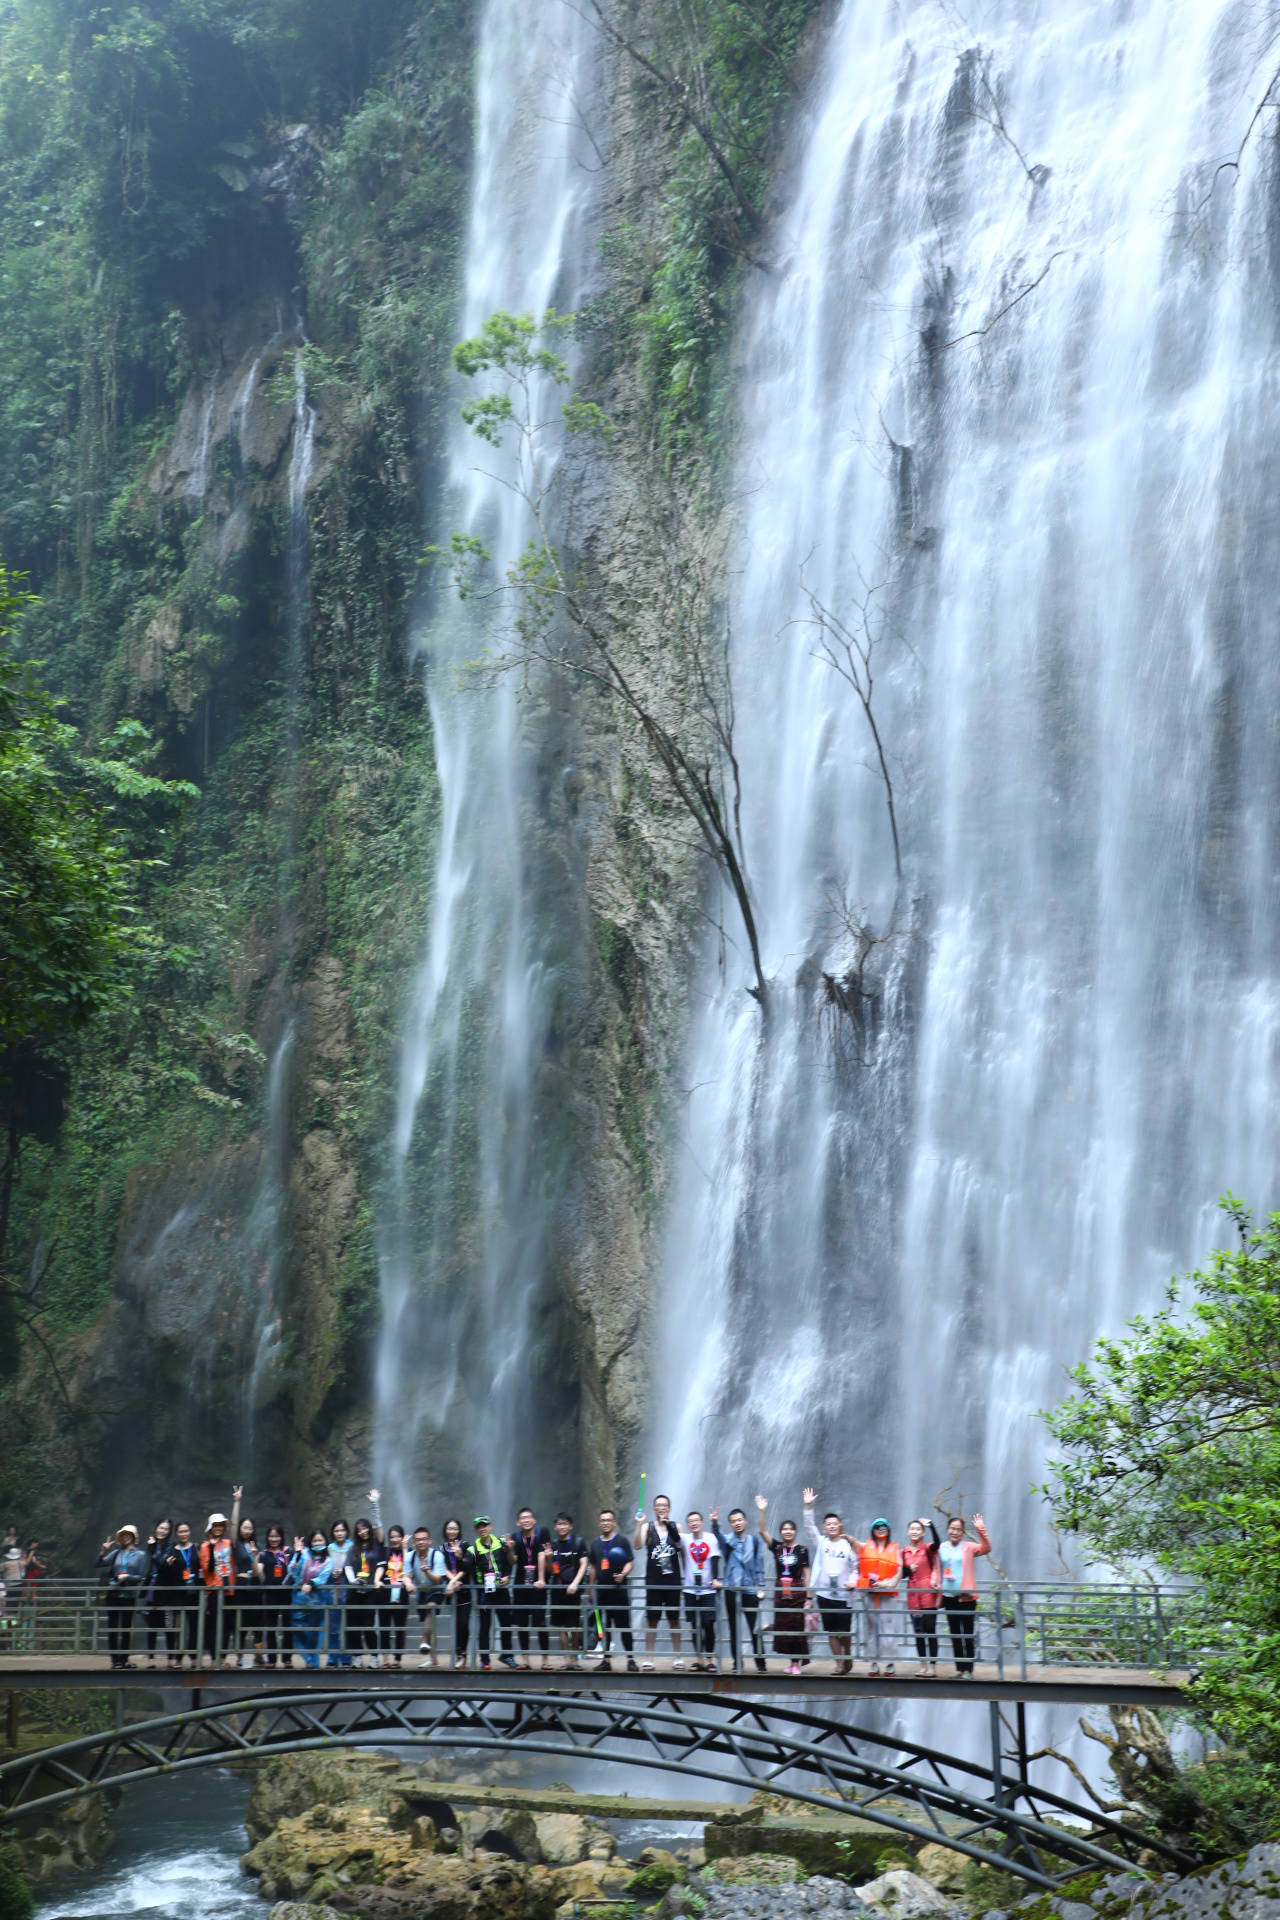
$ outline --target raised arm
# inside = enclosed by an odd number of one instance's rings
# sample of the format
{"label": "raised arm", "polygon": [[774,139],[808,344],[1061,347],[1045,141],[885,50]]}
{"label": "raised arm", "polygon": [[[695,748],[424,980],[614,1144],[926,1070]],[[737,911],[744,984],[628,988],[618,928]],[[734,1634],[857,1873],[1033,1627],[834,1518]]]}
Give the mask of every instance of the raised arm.
{"label": "raised arm", "polygon": [[807,1486],[803,1492],[804,1525],[808,1536],[815,1546],[822,1547],[822,1537],[816,1522],[814,1508],[816,1497],[816,1490]]}
{"label": "raised arm", "polygon": [[233,1543],[238,1539],[238,1535],[243,1491],[243,1485],[234,1485],[233,1490],[233,1499],[229,1530],[229,1537]]}
{"label": "raised arm", "polygon": [[757,1494],[755,1500],[758,1516],[757,1526],[759,1534],[767,1546],[772,1548],[773,1540],[766,1524],[766,1516],[768,1501],[764,1496]]}
{"label": "raised arm", "polygon": [[982,1516],[975,1511],[973,1518],[974,1529],[977,1536],[977,1542],[974,1549],[975,1557],[990,1554],[992,1550],[992,1544]]}
{"label": "raised arm", "polygon": [[644,1513],[636,1513],[636,1524],[631,1543],[634,1550],[638,1551],[646,1546],[647,1534],[647,1522]]}

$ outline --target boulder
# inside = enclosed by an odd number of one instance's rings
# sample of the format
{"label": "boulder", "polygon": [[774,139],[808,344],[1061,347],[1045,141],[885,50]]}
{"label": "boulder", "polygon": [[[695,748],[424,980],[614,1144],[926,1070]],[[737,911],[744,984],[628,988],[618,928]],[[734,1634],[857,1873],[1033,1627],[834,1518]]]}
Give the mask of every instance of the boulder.
{"label": "boulder", "polygon": [[563,1866],[586,1859],[594,1841],[601,1836],[612,1839],[606,1831],[582,1816],[570,1813],[550,1813],[532,1815],[538,1849],[537,1857],[550,1866]]}
{"label": "boulder", "polygon": [[326,1905],[317,1905],[299,1902],[278,1902],[270,1910],[267,1920],[338,1920],[336,1910]]}
{"label": "boulder", "polygon": [[920,1850],[916,1857],[915,1871],[937,1889],[947,1891],[957,1890],[962,1886],[968,1861],[967,1857],[941,1844],[927,1843]]}
{"label": "boulder", "polygon": [[863,1904],[896,1920],[927,1920],[928,1916],[954,1914],[957,1910],[936,1887],[916,1873],[898,1867],[857,1888],[857,1896]]}
{"label": "boulder", "polygon": [[708,1861],[743,1857],[753,1854],[787,1855],[811,1873],[830,1875],[874,1873],[885,1846],[885,1830],[871,1822],[851,1817],[834,1817],[820,1814],[785,1817],[764,1814],[749,1820],[710,1822],[704,1829],[705,1856]]}
{"label": "boulder", "polygon": [[506,1860],[483,1863],[429,1855],[422,1874],[383,1885],[360,1884],[343,1888],[333,1894],[330,1902],[339,1914],[359,1915],[361,1920],[552,1920],[557,1906],[554,1877],[545,1870]]}
{"label": "boulder", "polygon": [[542,1864],[544,1859],[536,1817],[523,1808],[484,1808],[459,1812],[457,1816],[461,1852],[466,1859],[482,1852],[501,1854],[511,1859],[531,1864]]}
{"label": "boulder", "polygon": [[758,1884],[775,1885],[794,1883],[801,1878],[801,1870],[797,1861],[789,1856],[780,1855],[757,1854],[734,1859],[726,1859],[716,1862],[711,1870],[719,1881],[734,1885]]}

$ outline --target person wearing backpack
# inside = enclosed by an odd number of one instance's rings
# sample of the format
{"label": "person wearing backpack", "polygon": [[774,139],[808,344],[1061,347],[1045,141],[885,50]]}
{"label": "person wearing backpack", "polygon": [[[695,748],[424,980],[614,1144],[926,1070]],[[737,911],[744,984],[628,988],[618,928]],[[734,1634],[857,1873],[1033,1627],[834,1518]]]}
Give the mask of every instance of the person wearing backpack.
{"label": "person wearing backpack", "polygon": [[138,1529],[130,1523],[117,1530],[113,1540],[105,1540],[97,1560],[106,1604],[108,1650],[112,1670],[128,1669],[133,1665],[129,1657],[136,1605],[149,1571],[149,1555],[139,1544]]}

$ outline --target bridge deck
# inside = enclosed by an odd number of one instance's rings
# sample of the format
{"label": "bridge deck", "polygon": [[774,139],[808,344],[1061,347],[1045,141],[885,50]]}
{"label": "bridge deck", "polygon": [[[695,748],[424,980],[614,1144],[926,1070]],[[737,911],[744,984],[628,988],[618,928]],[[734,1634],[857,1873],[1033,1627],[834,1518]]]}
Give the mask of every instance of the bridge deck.
{"label": "bridge deck", "polygon": [[518,1693],[661,1693],[673,1696],[732,1696],[784,1700],[796,1706],[819,1699],[993,1700],[1074,1704],[1176,1706],[1182,1702],[1189,1675],[1184,1671],[1155,1672],[1114,1667],[1040,1666],[1025,1678],[980,1662],[971,1681],[948,1675],[921,1679],[906,1671],[889,1677],[812,1671],[802,1675],[724,1671],[713,1675],[665,1670],[637,1675],[586,1668],[573,1672],[454,1671],[443,1668],[392,1671],[330,1668],[318,1671],[241,1668],[174,1670],[137,1668],[120,1673],[105,1666],[100,1656],[70,1655],[55,1657],[0,1655],[0,1691],[67,1688],[131,1693],[181,1692],[201,1700],[230,1695],[239,1698],[313,1688],[371,1696],[381,1692]]}

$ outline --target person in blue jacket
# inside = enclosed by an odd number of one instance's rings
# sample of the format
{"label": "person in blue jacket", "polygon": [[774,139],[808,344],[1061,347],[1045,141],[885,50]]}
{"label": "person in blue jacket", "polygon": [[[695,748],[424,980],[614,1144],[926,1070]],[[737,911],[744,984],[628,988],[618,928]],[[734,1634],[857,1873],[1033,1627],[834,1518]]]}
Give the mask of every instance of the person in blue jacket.
{"label": "person in blue jacket", "polygon": [[720,1529],[717,1508],[711,1508],[710,1515],[713,1531],[721,1552],[730,1655],[736,1664],[739,1641],[738,1621],[740,1612],[746,1625],[757,1672],[766,1671],[759,1621],[760,1598],[765,1585],[764,1545],[758,1533],[748,1532],[745,1512],[740,1508],[732,1509],[728,1515],[729,1531],[728,1536]]}
{"label": "person in blue jacket", "polygon": [[333,1580],[335,1562],[329,1550],[328,1537],[323,1528],[315,1528],[307,1544],[301,1536],[295,1537],[294,1550],[285,1579],[292,1592],[293,1649],[302,1655],[304,1667],[318,1669],[322,1629],[325,1618],[327,1591]]}
{"label": "person in blue jacket", "polygon": [[119,1528],[113,1539],[104,1542],[96,1564],[100,1567],[106,1607],[108,1649],[112,1669],[126,1669],[133,1665],[129,1657],[137,1601],[150,1569],[149,1555],[139,1544],[139,1535],[136,1526],[127,1524]]}

